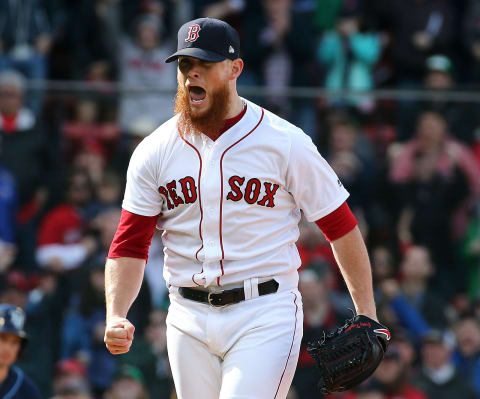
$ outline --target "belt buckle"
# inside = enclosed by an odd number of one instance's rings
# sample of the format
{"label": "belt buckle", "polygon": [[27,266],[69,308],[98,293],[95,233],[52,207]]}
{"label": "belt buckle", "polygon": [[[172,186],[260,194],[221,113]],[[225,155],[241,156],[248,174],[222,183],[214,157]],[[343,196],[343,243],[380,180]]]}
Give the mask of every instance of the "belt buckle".
{"label": "belt buckle", "polygon": [[221,291],[217,291],[209,292],[207,296],[207,301],[210,306],[215,307],[223,307],[227,305],[217,305],[212,303],[212,294],[220,294],[224,292],[223,290],[219,290]]}

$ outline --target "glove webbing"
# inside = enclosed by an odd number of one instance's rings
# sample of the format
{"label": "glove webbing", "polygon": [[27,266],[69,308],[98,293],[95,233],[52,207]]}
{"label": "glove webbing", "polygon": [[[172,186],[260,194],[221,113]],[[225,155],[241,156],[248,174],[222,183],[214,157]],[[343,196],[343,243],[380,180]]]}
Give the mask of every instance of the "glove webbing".
{"label": "glove webbing", "polygon": [[365,362],[372,354],[372,344],[366,332],[354,337],[349,337],[345,339],[345,344],[341,346],[331,348],[322,353],[319,360],[320,367],[324,370],[323,374],[324,382],[320,389],[325,393],[329,392],[328,386],[333,387],[333,383],[338,392],[349,388],[342,384],[347,381],[351,382],[354,378],[363,376]]}

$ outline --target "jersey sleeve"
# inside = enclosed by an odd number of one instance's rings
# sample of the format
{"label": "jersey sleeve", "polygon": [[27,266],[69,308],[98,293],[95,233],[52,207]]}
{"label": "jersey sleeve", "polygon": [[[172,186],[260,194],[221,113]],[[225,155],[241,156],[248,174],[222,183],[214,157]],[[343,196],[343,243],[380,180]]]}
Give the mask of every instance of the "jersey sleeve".
{"label": "jersey sleeve", "polygon": [[311,138],[303,132],[299,131],[292,133],[292,137],[286,177],[286,181],[287,189],[292,195],[298,208],[302,210],[307,220],[311,222],[319,220],[341,206],[349,196],[349,194],[331,167],[319,153]]}
{"label": "jersey sleeve", "polygon": [[147,138],[138,145],[131,157],[127,173],[127,179],[124,197],[122,205],[123,209],[135,214],[145,216],[155,216],[161,213],[163,200],[158,191],[158,164],[160,160],[156,158],[157,154],[153,149]]}

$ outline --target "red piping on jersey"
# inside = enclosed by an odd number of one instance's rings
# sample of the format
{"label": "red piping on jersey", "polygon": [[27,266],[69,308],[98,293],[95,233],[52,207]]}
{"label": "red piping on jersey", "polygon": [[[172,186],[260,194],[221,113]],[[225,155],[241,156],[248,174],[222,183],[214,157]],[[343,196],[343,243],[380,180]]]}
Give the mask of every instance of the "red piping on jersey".
{"label": "red piping on jersey", "polygon": [[[248,136],[255,131],[262,121],[264,116],[264,110],[262,107],[262,113],[260,118],[258,122],[249,132],[227,148],[223,153],[220,159],[221,186],[220,209],[220,213],[219,218],[220,216],[219,230],[220,244],[222,253],[222,257],[220,261],[221,273],[222,277],[224,275],[223,260],[225,258],[223,245],[222,230],[222,224],[223,202],[223,159],[226,153],[233,147],[243,140]],[[217,279],[217,285],[220,286],[220,276]]]}
{"label": "red piping on jersey", "polygon": [[293,293],[295,297],[294,302],[296,307],[295,314],[295,323],[292,341],[291,345],[287,359],[284,370],[278,385],[276,393],[274,399],[276,398],[278,393],[287,367],[293,346],[295,338],[296,333],[297,319],[298,306],[296,302],[297,298],[296,294],[294,293]]}
{"label": "red piping on jersey", "polygon": [[[199,234],[202,245],[197,251],[195,255],[195,256],[198,262],[199,261],[198,256],[199,252],[203,249],[202,224],[203,220],[203,213],[201,199],[201,178],[202,164],[202,160],[201,155],[194,145],[189,142],[181,136],[180,136],[185,143],[186,143],[194,149],[197,154],[199,158],[199,162],[198,185],[198,197],[200,212]],[[203,264],[202,266],[202,270],[200,273],[196,273],[192,276],[192,280],[196,285],[200,286],[200,284],[196,283],[194,279],[194,275],[203,273]]]}

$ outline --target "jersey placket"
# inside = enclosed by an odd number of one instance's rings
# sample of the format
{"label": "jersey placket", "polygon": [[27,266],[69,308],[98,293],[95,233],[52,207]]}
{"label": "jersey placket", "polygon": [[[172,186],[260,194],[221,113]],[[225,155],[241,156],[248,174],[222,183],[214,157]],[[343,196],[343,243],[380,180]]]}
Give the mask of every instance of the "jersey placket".
{"label": "jersey placket", "polygon": [[216,283],[215,279],[222,274],[220,262],[222,256],[219,233],[219,224],[220,220],[219,215],[220,210],[221,180],[221,175],[219,165],[219,146],[209,138],[205,138],[203,145],[203,158],[205,162],[203,163],[201,188],[202,194],[202,205],[204,212],[202,227],[204,260],[203,258],[203,272],[200,277],[204,279],[204,285],[210,285]]}

